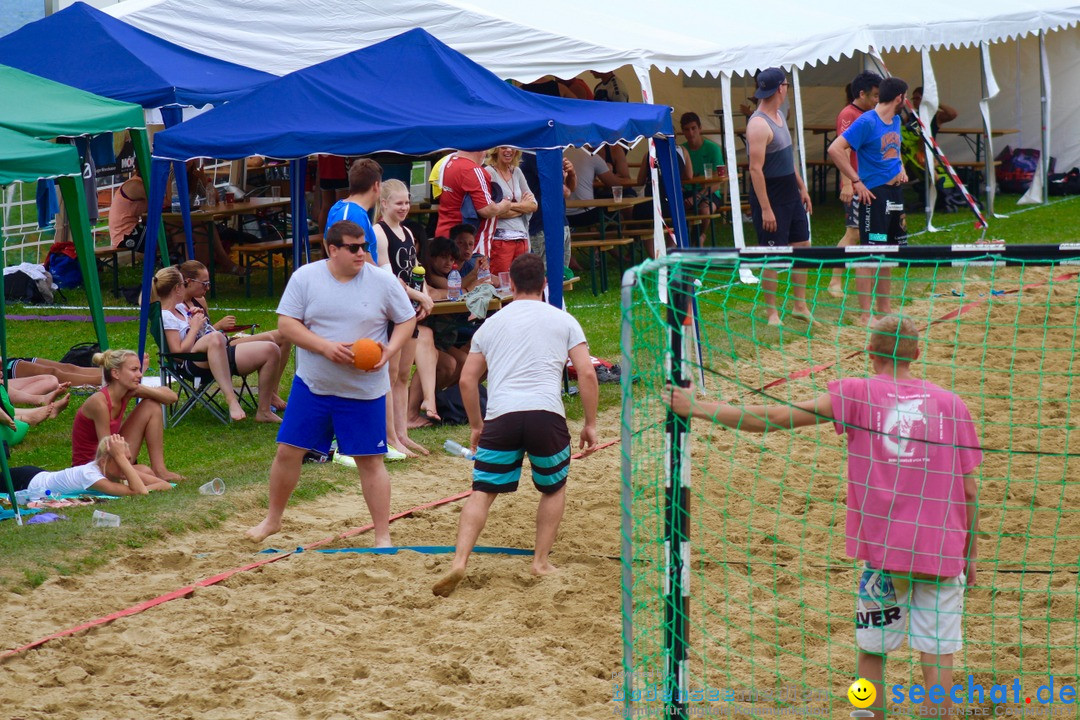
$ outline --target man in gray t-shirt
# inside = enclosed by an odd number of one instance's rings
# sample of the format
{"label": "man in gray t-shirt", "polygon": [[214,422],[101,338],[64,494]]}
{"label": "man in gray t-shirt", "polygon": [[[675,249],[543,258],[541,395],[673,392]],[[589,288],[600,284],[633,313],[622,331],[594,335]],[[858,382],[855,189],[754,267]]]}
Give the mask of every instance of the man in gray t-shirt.
{"label": "man in gray t-shirt", "polygon": [[[247,531],[247,537],[259,542],[280,530],[283,511],[299,479],[303,457],[309,450],[326,454],[335,435],[338,439],[338,453],[355,458],[364,497],[374,522],[376,547],[390,547],[389,524],[390,484],[382,459],[386,452],[386,394],[391,390],[386,363],[411,336],[415,325],[415,311],[399,281],[392,274],[367,262],[368,240],[356,222],[340,221],[331,226],[326,235],[328,259],[301,267],[291,277],[278,307],[280,333],[297,347],[297,370],[278,437],[278,447],[270,472],[268,513],[263,522]],[[355,368],[352,344],[361,337],[375,340],[382,348],[381,360],[368,372]],[[387,324],[395,323],[388,341]]]}
{"label": "man in gray t-shirt", "polygon": [[[472,428],[471,443],[476,450],[471,495],[462,510],[452,570],[432,587],[435,595],[448,596],[465,576],[466,564],[497,496],[517,490],[524,456],[529,455],[533,484],[541,494],[537,517],[532,573],[542,575],[556,571],[548,558],[565,508],[565,486],[571,458],[571,446],[561,394],[562,373],[568,356],[578,372],[578,386],[586,420],[579,436],[584,456],[596,448],[597,379],[583,331],[575,317],[543,301],[546,268],[539,256],[528,254],[517,257],[510,266],[513,303],[486,321],[476,334],[459,382],[463,402]],[[490,389],[486,417],[481,417],[478,384],[486,371]]]}

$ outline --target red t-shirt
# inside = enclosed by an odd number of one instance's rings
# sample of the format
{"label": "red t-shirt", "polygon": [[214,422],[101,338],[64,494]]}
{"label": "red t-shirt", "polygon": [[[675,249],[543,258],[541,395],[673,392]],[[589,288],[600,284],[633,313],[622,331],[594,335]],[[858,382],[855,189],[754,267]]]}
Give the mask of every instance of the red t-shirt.
{"label": "red t-shirt", "polygon": [[[465,196],[470,197],[476,210],[480,210],[493,202],[490,190],[489,177],[482,167],[466,157],[455,155],[447,161],[442,174],[442,193],[439,198],[439,210],[436,236],[449,236],[451,228],[463,222],[461,209]],[[477,247],[476,251],[488,256],[491,238],[494,232],[496,218],[480,219],[480,227],[476,228]]]}
{"label": "red t-shirt", "polygon": [[[836,121],[836,126],[837,136],[842,135],[852,124],[857,119],[865,112],[851,102],[838,114]],[[850,159],[853,169],[858,170],[857,157],[856,153],[853,148],[850,152]]]}

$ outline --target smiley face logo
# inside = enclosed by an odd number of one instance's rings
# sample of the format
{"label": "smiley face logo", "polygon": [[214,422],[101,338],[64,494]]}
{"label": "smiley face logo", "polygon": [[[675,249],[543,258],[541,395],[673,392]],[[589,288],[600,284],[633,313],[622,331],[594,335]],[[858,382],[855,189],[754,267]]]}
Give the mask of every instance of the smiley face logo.
{"label": "smiley face logo", "polygon": [[869,707],[876,700],[876,690],[874,685],[870,681],[860,678],[849,686],[847,694],[849,700],[853,706],[860,709]]}

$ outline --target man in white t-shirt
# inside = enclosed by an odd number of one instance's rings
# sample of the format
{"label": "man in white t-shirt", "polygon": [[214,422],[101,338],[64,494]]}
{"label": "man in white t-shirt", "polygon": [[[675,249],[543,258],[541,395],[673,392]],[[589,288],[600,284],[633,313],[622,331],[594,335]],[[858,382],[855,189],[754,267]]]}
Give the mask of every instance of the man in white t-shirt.
{"label": "man in white t-shirt", "polygon": [[[517,491],[525,453],[529,455],[534,486],[540,491],[532,572],[540,576],[556,571],[548,558],[565,508],[565,484],[569,469],[571,446],[562,399],[562,374],[568,355],[576,369],[585,419],[579,442],[585,456],[595,450],[598,385],[584,334],[576,318],[542,300],[546,284],[544,260],[529,253],[515,259],[509,268],[514,301],[486,321],[473,337],[471,351],[458,382],[471,427],[471,444],[476,450],[472,491],[461,513],[452,570],[433,587],[434,595],[449,596],[465,576],[466,564],[498,494]],[[486,420],[481,418],[478,385],[486,371],[489,385]]]}
{"label": "man in white t-shirt", "polygon": [[[357,223],[341,220],[330,227],[324,237],[329,258],[300,267],[290,278],[277,310],[279,333],[297,347],[297,366],[287,408],[278,433],[276,454],[270,471],[268,513],[264,521],[246,532],[256,543],[279,531],[284,509],[299,480],[303,458],[308,451],[327,454],[334,436],[338,440],[338,453],[354,458],[359,472],[362,491],[373,521],[376,547],[390,547],[389,523],[390,481],[382,459],[386,452],[386,394],[391,390],[387,363],[413,334],[416,313],[398,277],[368,262],[369,241],[374,241]],[[381,358],[369,372],[354,368],[353,342],[362,337],[376,341],[382,349]],[[394,323],[393,334],[387,338],[388,323]]]}

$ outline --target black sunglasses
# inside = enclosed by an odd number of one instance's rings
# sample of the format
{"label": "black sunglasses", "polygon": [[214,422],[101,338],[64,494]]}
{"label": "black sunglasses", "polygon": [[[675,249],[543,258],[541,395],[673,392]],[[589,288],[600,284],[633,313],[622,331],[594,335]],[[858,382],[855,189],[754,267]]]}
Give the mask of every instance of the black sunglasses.
{"label": "black sunglasses", "polygon": [[360,243],[330,243],[330,244],[340,248],[346,248],[351,254],[356,254],[362,251],[367,252],[370,246],[370,242],[362,242]]}

